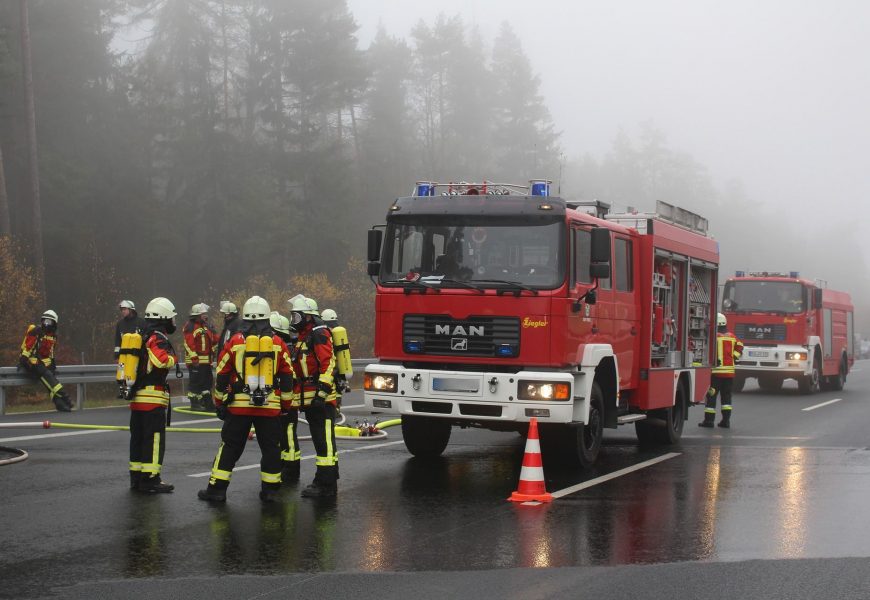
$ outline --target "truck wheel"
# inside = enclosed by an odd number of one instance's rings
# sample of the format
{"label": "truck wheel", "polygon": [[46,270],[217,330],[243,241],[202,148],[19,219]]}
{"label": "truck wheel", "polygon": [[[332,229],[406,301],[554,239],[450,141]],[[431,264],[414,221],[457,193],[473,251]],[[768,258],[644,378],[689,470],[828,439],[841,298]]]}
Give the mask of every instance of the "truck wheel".
{"label": "truck wheel", "polygon": [[739,393],[743,391],[745,384],[746,378],[744,377],[736,376],[733,381],[732,392],[735,393]]}
{"label": "truck wheel", "polygon": [[800,393],[805,395],[817,393],[820,389],[820,371],[818,358],[814,360],[812,370],[810,374],[806,376],[802,376],[798,381],[799,389]]}
{"label": "truck wheel", "polygon": [[569,467],[579,467],[583,469],[588,469],[595,463],[602,447],[603,435],[604,411],[603,394],[597,382],[593,382],[590,400],[589,423],[579,426],[543,423],[539,425],[540,442],[543,459],[546,464],[557,464]]}
{"label": "truck wheel", "polygon": [[425,458],[433,458],[441,455],[448,444],[452,428],[449,422],[442,419],[422,417],[411,415],[403,415],[401,424],[404,443],[409,452],[415,456]]}
{"label": "truck wheel", "polygon": [[838,374],[830,377],[828,380],[828,386],[831,391],[840,391],[843,389],[847,376],[846,359],[842,358],[839,365]]}
{"label": "truck wheel", "polygon": [[641,444],[673,445],[679,441],[681,437],[685,420],[684,418],[686,407],[685,392],[683,386],[679,385],[676,392],[674,406],[666,408],[650,411],[646,420],[642,420],[635,423],[636,434]]}

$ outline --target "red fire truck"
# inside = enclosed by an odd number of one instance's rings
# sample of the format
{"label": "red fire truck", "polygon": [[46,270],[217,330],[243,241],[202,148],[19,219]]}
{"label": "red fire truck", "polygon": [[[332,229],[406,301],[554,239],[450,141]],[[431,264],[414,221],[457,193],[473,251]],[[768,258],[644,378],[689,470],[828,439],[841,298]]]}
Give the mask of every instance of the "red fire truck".
{"label": "red fire truck", "polygon": [[749,273],[738,271],[735,277],[728,279],[724,287],[722,305],[730,329],[744,344],[744,353],[736,366],[735,391],[741,391],[747,377],[755,377],[763,390],[779,390],[786,379],[796,379],[801,393],[810,394],[822,390],[841,390],[854,360],[853,307],[849,293],[832,290],[800,277],[798,272],[782,273],[763,272]]}
{"label": "red fire truck", "polygon": [[418,183],[412,196],[397,198],[389,209],[385,228],[372,228],[368,241],[369,273],[376,283],[375,352],[379,362],[367,366],[364,378],[365,405],[372,410],[400,412],[407,449],[416,456],[438,456],[446,449],[453,426],[524,432],[533,416],[539,421],[542,450],[547,455],[587,466],[595,461],[601,447],[603,429],[633,422],[641,442],[672,444],[680,438],[690,404],[700,402],[709,386],[714,352],[718,243],[706,235],[706,219],[661,202],[655,214],[607,214],[608,205],[573,203],[549,195],[549,181],[531,181],[530,185]]}

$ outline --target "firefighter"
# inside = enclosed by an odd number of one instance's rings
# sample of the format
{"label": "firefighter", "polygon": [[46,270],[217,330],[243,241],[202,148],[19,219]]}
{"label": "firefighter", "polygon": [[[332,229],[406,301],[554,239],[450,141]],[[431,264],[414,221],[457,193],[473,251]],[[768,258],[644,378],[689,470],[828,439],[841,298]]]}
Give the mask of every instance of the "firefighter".
{"label": "firefighter", "polygon": [[[281,476],[282,484],[298,482],[300,475],[301,453],[298,440],[299,399],[292,394],[282,397],[281,408],[281,461],[282,467]],[[275,334],[290,348],[295,344],[295,337],[291,334],[289,319],[276,311],[272,311],[270,318],[270,323]]]}
{"label": "firefighter", "polygon": [[27,374],[45,385],[57,410],[63,412],[70,412],[72,408],[71,400],[56,377],[55,347],[57,343],[57,332],[58,316],[54,310],[49,309],[42,314],[39,325],[30,324],[27,329],[21,345],[19,364]]}
{"label": "firefighter", "polygon": [[336,407],[340,412],[343,394],[350,391],[348,379],[352,374],[350,347],[346,329],[339,324],[336,311],[332,309],[326,309],[321,312],[321,318],[332,334],[333,348],[336,359],[336,368],[334,372],[336,400]]}
{"label": "firefighter", "polygon": [[170,369],[176,366],[178,360],[168,336],[176,331],[176,311],[173,303],[164,297],[157,297],[149,302],[145,311],[146,330],[142,336],[135,381],[128,392],[131,412],[130,425],[130,487],[140,492],[151,494],[173,492],[174,486],[162,481],[160,476],[165,450],[165,435],[170,396],[170,391],[166,381]]}
{"label": "firefighter", "polygon": [[190,409],[196,411],[214,411],[214,406],[211,395],[211,391],[213,384],[212,361],[218,339],[217,333],[208,323],[208,311],[210,307],[202,302],[191,306],[190,317],[183,330],[186,363],[190,376],[189,388],[187,395],[190,402]]}
{"label": "firefighter", "polygon": [[220,306],[220,311],[223,315],[224,319],[224,326],[218,342],[218,353],[222,349],[233,335],[240,330],[242,325],[236,304],[230,301],[222,300]]}
{"label": "firefighter", "polygon": [[335,361],[330,331],[320,318],[315,301],[298,294],[290,299],[291,325],[298,333],[298,338],[291,352],[294,374],[294,394],[300,403],[307,419],[316,453],[316,472],[313,483],[301,491],[304,497],[324,498],[334,497],[337,493],[338,457],[335,439],[336,398],[334,381]]}
{"label": "firefighter", "polygon": [[198,497],[203,501],[224,502],[233,469],[244,450],[250,429],[254,427],[262,456],[260,466],[261,489],[259,496],[263,502],[277,502],[281,479],[281,440],[280,419],[281,403],[292,396],[292,374],[288,348],[278,335],[274,335],[270,323],[270,308],[266,300],[254,295],[243,304],[243,329],[232,336],[219,354],[215,392],[216,415],[224,421],[221,433],[221,442],[215,458],[207,488],[198,492]]}
{"label": "firefighter", "polygon": [[[134,303],[130,300],[122,300],[119,304],[119,308],[121,316],[116,325],[114,344],[114,358],[117,363],[120,354],[123,335],[127,333],[131,333],[142,334],[145,330],[146,325],[145,320],[138,316]],[[123,382],[119,380],[119,393],[118,398],[124,398],[124,387]]]}
{"label": "firefighter", "polygon": [[715,420],[717,397],[721,393],[721,419],[717,426],[724,428],[730,428],[730,421],[732,409],[732,389],[735,372],[735,364],[742,354],[743,350],[743,343],[727,330],[727,318],[721,313],[717,314],[717,364],[712,370],[712,377],[711,386],[707,393],[704,414],[704,420],[698,426],[712,428]]}

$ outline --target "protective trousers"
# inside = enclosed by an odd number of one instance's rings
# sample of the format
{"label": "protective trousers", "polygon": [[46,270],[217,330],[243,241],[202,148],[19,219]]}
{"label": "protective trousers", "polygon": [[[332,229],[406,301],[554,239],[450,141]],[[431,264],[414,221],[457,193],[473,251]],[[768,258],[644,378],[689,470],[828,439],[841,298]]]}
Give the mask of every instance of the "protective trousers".
{"label": "protective trousers", "polygon": [[209,487],[215,489],[226,489],[229,484],[233,469],[244,450],[252,425],[262,454],[260,475],[262,490],[276,490],[280,488],[281,478],[281,424],[278,416],[264,416],[238,415],[230,413],[226,416],[221,433],[221,442],[213,464]]}
{"label": "protective trousers", "polygon": [[316,455],[316,472],[314,480],[314,485],[326,487],[334,487],[339,476],[338,471],[338,455],[335,436],[335,426],[336,410],[335,406],[329,403],[305,406],[305,415],[308,422]]}
{"label": "protective trousers", "polygon": [[161,471],[165,450],[166,416],[166,407],[160,407],[149,411],[131,411],[130,424],[130,458],[129,467],[132,484],[138,475],[147,478],[158,476]]}
{"label": "protective trousers", "polygon": [[[301,457],[301,451],[299,447],[298,436],[298,428],[299,410],[295,409],[287,409],[280,415],[281,431],[281,452],[282,474],[292,475],[295,471],[295,479],[298,479]],[[286,476],[281,478],[286,481]]]}
{"label": "protective trousers", "polygon": [[187,395],[193,410],[201,410],[210,411],[214,410],[214,406],[211,396],[211,391],[214,382],[214,378],[212,368],[210,364],[203,365],[189,365],[188,369],[190,376],[189,386]]}
{"label": "protective trousers", "polygon": [[46,367],[41,361],[36,364],[32,364],[28,363],[24,365],[25,370],[29,375],[38,380],[48,389],[51,399],[59,411],[71,411],[71,401],[64,390],[62,385],[57,379],[53,371]]}
{"label": "protective trousers", "polygon": [[721,393],[721,409],[723,421],[729,423],[732,409],[732,396],[733,378],[712,375],[711,388],[706,397],[705,410],[705,419],[711,421],[715,418],[717,398]]}

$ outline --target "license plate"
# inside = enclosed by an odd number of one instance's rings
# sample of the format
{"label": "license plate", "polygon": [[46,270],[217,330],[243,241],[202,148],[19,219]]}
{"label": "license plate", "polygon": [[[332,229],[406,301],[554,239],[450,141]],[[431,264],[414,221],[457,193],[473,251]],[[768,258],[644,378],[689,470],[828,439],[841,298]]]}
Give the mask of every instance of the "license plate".
{"label": "license plate", "polygon": [[747,354],[751,357],[766,357],[770,354],[766,351],[758,351],[750,350]]}
{"label": "license plate", "polygon": [[439,377],[434,377],[432,381],[432,387],[433,391],[468,393],[478,393],[480,388],[480,379],[455,378]]}

